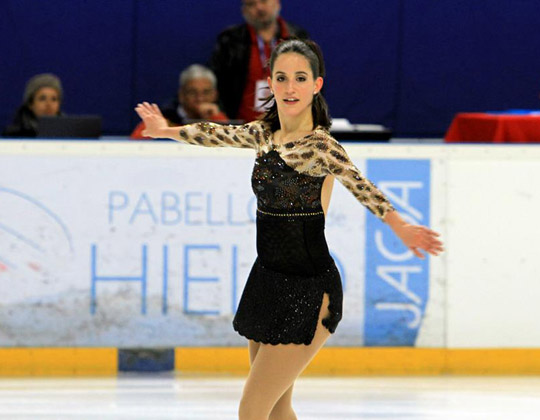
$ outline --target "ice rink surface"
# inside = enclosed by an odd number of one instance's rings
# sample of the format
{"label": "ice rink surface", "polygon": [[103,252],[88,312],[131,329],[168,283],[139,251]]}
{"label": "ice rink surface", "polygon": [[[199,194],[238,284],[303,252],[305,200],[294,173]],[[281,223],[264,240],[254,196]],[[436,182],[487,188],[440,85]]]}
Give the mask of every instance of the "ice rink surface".
{"label": "ice rink surface", "polygon": [[[414,420],[437,419],[480,419],[484,420],[503,419],[540,419],[540,377],[493,377],[435,376],[431,377],[300,377],[296,383],[293,398],[293,404],[299,420],[378,419]],[[42,378],[0,379],[0,419],[77,419],[84,420],[125,419],[230,420],[237,419],[237,408],[245,378],[226,376],[161,375],[123,374],[118,377],[102,378]]]}

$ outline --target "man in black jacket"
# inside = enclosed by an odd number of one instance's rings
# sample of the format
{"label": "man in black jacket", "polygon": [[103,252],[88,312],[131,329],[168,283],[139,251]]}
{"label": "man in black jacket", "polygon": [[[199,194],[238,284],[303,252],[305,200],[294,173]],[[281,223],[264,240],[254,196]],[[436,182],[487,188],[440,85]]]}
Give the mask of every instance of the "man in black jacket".
{"label": "man in black jacket", "polygon": [[263,112],[261,107],[262,97],[268,96],[266,77],[270,75],[267,65],[271,52],[279,40],[291,37],[308,38],[307,32],[298,26],[286,22],[279,15],[281,7],[280,0],[242,0],[242,12],[246,23],[230,27],[219,33],[209,65],[217,77],[219,94],[225,112],[230,118],[251,121]]}

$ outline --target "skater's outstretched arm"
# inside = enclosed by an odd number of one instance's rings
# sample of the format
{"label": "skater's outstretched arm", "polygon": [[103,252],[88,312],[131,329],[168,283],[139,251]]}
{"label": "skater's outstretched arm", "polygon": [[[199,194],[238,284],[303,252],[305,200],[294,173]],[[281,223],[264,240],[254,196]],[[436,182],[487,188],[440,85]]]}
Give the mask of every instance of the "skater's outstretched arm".
{"label": "skater's outstretched arm", "polygon": [[372,182],[365,178],[352,162],[346,152],[336,140],[329,135],[326,140],[328,148],[323,165],[325,170],[336,177],[356,198],[372,212],[391,227],[393,231],[407,247],[418,257],[422,259],[426,257],[420,252],[420,248],[430,254],[436,256],[443,251],[442,242],[436,238],[441,235],[425,226],[407,223],[395,209],[388,199]]}
{"label": "skater's outstretched arm", "polygon": [[284,155],[290,166],[315,176],[332,175],[353,194],[360,203],[366,207],[375,215],[390,226],[393,231],[410,250],[419,258],[425,258],[420,249],[435,256],[443,251],[442,242],[436,238],[441,235],[425,226],[408,224],[395,209],[382,191],[361,173],[351,160],[343,147],[329,134],[318,130],[317,134],[297,146],[294,155],[305,156],[302,160],[287,159],[286,152]]}
{"label": "skater's outstretched arm", "polygon": [[196,123],[177,127],[169,127],[158,106],[147,102],[144,102],[137,105],[135,109],[137,113],[143,121],[146,127],[142,134],[147,137],[158,138],[169,138],[181,142],[208,147],[227,147],[248,148],[257,149],[259,144],[263,141],[263,137],[268,135],[259,121],[241,125],[223,125],[215,123],[205,122]]}

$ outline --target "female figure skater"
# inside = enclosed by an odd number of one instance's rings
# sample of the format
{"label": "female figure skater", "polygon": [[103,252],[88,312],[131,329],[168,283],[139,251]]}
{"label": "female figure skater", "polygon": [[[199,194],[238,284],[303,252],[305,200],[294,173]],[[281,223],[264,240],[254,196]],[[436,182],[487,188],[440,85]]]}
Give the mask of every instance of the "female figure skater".
{"label": "female figure skater", "polygon": [[410,250],[422,259],[421,249],[434,256],[442,251],[442,244],[437,238],[438,234],[426,227],[410,225],[403,220],[384,195],[359,172],[340,145],[329,133],[330,121],[326,103],[321,93],[324,71],[322,55],[317,45],[308,41],[290,40],[277,45],[270,58],[271,76],[268,80],[271,93],[267,103],[272,106],[261,119],[241,126],[222,126],[210,123],[200,123],[178,127],[169,127],[155,104],[141,103],[135,109],[146,125],[145,135],[151,137],[166,137],[192,144],[212,147],[225,146],[255,149],[257,155],[252,176],[252,186],[257,199],[257,257],[249,276],[233,321],[234,330],[248,339],[251,367],[239,406],[239,420],[297,420],[291,401],[294,382],[334,331],[342,316],[342,292],[340,276],[329,253],[324,234],[324,224],[334,178],[338,179],[358,200],[389,226]]}

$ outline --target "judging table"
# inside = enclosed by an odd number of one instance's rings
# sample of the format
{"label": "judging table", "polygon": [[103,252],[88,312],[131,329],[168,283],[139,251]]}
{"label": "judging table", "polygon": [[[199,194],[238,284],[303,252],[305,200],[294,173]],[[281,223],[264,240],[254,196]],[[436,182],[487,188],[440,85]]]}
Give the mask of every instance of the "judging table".
{"label": "judging table", "polygon": [[453,120],[445,136],[445,142],[454,143],[484,142],[489,143],[540,143],[540,111],[508,110],[510,111],[482,113],[478,112],[470,113],[458,113]]}

